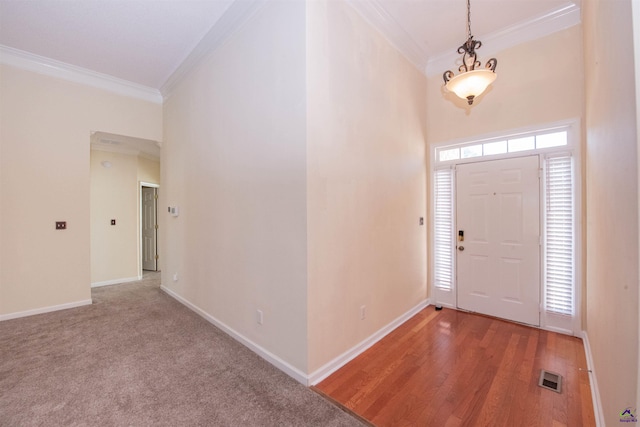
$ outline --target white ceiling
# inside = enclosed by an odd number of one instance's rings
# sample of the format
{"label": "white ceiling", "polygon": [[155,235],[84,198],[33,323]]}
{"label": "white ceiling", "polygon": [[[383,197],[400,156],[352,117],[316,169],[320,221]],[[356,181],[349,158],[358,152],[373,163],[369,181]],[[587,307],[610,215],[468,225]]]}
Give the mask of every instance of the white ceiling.
{"label": "white ceiling", "polygon": [[[249,3],[255,0],[0,0],[0,45],[20,50],[160,90],[190,53],[207,34],[220,29],[215,28],[234,3]],[[378,28],[417,65],[422,67],[431,59],[456,50],[466,39],[466,0],[346,0]],[[483,36],[502,32],[510,28],[519,27],[570,6],[579,6],[579,0],[472,0],[472,31],[476,39],[484,40]]]}
{"label": "white ceiling", "polygon": [[126,80],[156,89],[161,86],[227,9],[234,0],[65,0],[0,0],[0,44]]}

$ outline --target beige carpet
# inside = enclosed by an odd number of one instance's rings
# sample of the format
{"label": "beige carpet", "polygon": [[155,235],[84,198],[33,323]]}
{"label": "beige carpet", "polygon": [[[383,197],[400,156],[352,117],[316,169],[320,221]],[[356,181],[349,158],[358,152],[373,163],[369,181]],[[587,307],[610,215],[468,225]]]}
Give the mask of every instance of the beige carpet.
{"label": "beige carpet", "polygon": [[57,312],[0,322],[0,426],[311,426],[361,426],[359,421],[286,375],[159,290],[159,274],[149,274],[140,282],[93,289],[93,305]]}

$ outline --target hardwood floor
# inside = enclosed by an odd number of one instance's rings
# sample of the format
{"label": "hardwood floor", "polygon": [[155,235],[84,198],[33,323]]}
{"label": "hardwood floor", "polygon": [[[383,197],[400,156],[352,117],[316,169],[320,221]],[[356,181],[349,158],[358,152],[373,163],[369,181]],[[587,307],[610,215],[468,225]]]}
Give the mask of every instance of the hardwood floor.
{"label": "hardwood floor", "polygon": [[[315,389],[378,426],[595,426],[590,387],[583,345],[580,339],[479,315],[444,309],[438,312],[430,305],[358,357],[317,385]],[[563,376],[561,394],[537,386],[541,368]]]}

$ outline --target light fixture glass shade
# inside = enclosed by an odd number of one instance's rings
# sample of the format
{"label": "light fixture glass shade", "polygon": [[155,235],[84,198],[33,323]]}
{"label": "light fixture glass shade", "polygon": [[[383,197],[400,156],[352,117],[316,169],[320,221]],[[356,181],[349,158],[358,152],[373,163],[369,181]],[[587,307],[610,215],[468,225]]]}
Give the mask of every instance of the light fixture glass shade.
{"label": "light fixture glass shade", "polygon": [[473,99],[477,96],[481,95],[487,88],[497,77],[496,73],[490,69],[481,69],[464,72],[450,79],[446,84],[447,90],[453,92],[459,97],[468,101],[469,105],[473,104]]}

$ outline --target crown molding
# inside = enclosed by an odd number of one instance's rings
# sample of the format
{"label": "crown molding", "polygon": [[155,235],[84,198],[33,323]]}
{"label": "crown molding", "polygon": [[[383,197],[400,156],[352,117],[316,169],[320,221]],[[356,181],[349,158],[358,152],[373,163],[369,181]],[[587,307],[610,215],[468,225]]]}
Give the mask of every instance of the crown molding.
{"label": "crown molding", "polygon": [[427,56],[424,51],[403,28],[386,10],[377,0],[370,0],[366,1],[358,0],[346,0],[346,3],[356,10],[362,18],[375,28],[401,53],[415,66],[421,71],[425,70],[427,63]]}
{"label": "crown molding", "polygon": [[33,72],[101,89],[121,95],[159,104],[162,104],[162,96],[158,90],[128,81],[48,58],[6,46],[0,44],[0,63]]}
{"label": "crown molding", "polygon": [[[502,30],[475,38],[482,40],[483,56],[490,57],[502,50],[530,41],[538,39],[551,34],[571,27],[581,23],[581,14],[580,7],[576,5],[568,5],[524,22],[510,26]],[[425,72],[428,77],[441,74],[447,70],[457,68],[456,64],[461,57],[454,48],[450,52],[434,55],[426,64]]]}
{"label": "crown molding", "polygon": [[209,31],[159,89],[165,100],[169,97],[175,88],[187,75],[214,52],[222,46],[230,37],[241,29],[267,2],[267,0],[235,0]]}
{"label": "crown molding", "polygon": [[[447,51],[429,58],[425,52],[385,9],[378,0],[363,1],[359,0],[346,0],[347,4],[354,8],[365,20],[382,33],[385,38],[413,64],[428,76],[440,74],[454,65],[460,56],[456,51],[457,46]],[[483,54],[490,56],[504,49],[512,47],[528,41],[534,40],[581,23],[581,17],[580,6],[571,4],[541,15],[530,20],[513,25],[499,31],[482,36],[483,44]]]}

